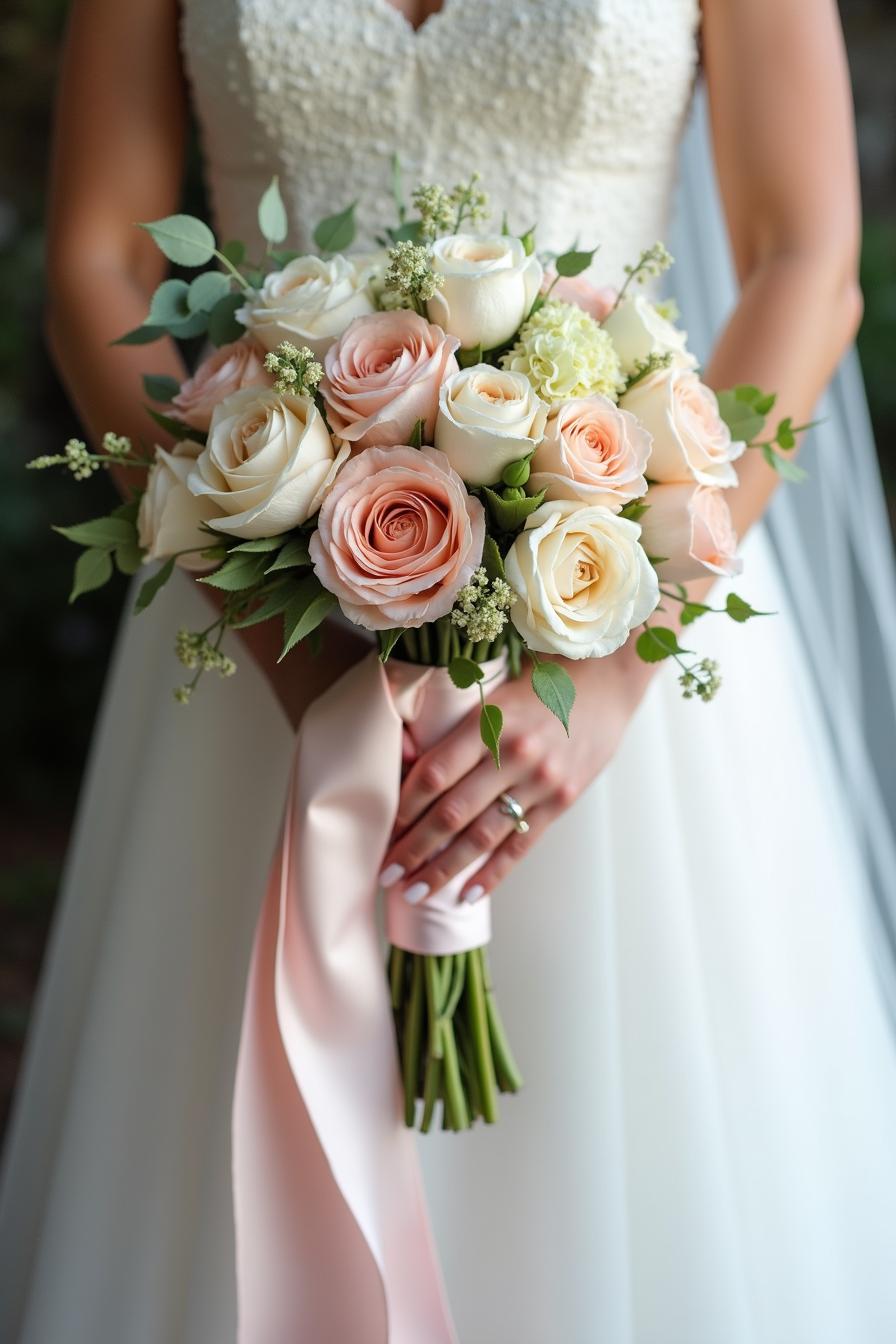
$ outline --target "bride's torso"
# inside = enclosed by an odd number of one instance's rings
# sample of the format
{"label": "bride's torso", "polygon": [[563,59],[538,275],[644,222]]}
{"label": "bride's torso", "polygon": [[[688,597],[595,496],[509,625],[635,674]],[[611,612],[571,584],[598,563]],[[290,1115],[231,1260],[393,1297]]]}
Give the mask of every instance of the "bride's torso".
{"label": "bride's torso", "polygon": [[183,0],[183,45],[201,128],[213,207],[222,235],[254,239],[256,203],[273,174],[277,174],[290,212],[292,246],[310,248],[312,228],[321,217],[357,199],[362,244],[394,221],[391,156],[398,152],[408,183],[437,180],[450,185],[479,169],[494,203],[511,209],[510,225],[520,231],[537,222],[541,246],[602,245],[595,271],[609,282],[618,278],[623,264],[664,232],[679,139],[695,73],[699,0],[449,0],[417,30],[386,0]]}

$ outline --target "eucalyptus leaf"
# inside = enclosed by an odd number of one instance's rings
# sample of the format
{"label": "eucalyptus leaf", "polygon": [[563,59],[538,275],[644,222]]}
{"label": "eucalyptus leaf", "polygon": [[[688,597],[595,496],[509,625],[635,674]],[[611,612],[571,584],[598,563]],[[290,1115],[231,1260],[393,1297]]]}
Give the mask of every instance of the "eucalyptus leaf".
{"label": "eucalyptus leaf", "polygon": [[244,304],[244,296],[237,293],[228,293],[219,299],[208,315],[208,335],[213,344],[219,347],[239,339],[244,333],[245,329],[235,316],[236,311]]}
{"label": "eucalyptus leaf", "polygon": [[498,706],[486,703],[482,705],[480,713],[480,735],[483,742],[493,757],[496,768],[500,768],[500,740],[503,727],[503,715],[501,710]]}
{"label": "eucalyptus leaf", "polygon": [[258,220],[260,231],[267,242],[276,244],[284,241],[288,232],[288,221],[285,206],[279,188],[278,178],[275,176],[261,198],[258,209]]}
{"label": "eucalyptus leaf", "polygon": [[568,673],[560,664],[552,662],[539,662],[533,666],[531,681],[533,689],[541,702],[559,719],[568,736],[569,732],[569,718],[575,699],[576,693],[574,684]]}
{"label": "eucalyptus leaf", "polygon": [[73,585],[68,601],[72,603],[81,595],[104,585],[112,575],[113,569],[111,555],[108,549],[90,548],[81,554],[75,564]]}
{"label": "eucalyptus leaf", "polygon": [[321,251],[331,253],[341,252],[348,248],[354,239],[356,230],[355,213],[357,202],[354,202],[342,211],[322,220],[314,230],[314,242]]}
{"label": "eucalyptus leaf", "polygon": [[215,249],[215,239],[213,233],[203,221],[185,214],[177,214],[159,220],[139,225],[149,233],[165,256],[174,263],[187,267],[197,267],[207,265],[212,259]]}
{"label": "eucalyptus leaf", "polygon": [[165,327],[147,322],[128,332],[111,342],[112,345],[139,345],[151,343],[166,335],[167,331]]}
{"label": "eucalyptus leaf", "polygon": [[189,284],[181,279],[167,279],[158,286],[152,297],[147,321],[151,324],[167,327],[185,321],[190,315],[188,304]]}
{"label": "eucalyptus leaf", "polygon": [[237,269],[243,262],[246,255],[246,248],[244,243],[240,240],[230,240],[222,245],[220,251],[222,256],[233,266]]}
{"label": "eucalyptus leaf", "polygon": [[492,517],[499,530],[509,532],[516,531],[532,513],[536,511],[544,501],[544,490],[533,496],[526,495],[508,500],[488,487],[483,487],[482,493],[487,503]]}
{"label": "eucalyptus leaf", "polygon": [[591,264],[597,247],[589,251],[579,250],[571,250],[557,257],[554,263],[557,274],[563,277],[574,277],[585,271]]}
{"label": "eucalyptus leaf", "polygon": [[779,423],[776,432],[775,439],[779,447],[785,451],[790,451],[796,446],[796,437],[793,428],[792,417],[787,417]]}
{"label": "eucalyptus leaf", "polygon": [[453,684],[459,689],[466,689],[483,680],[484,674],[480,665],[471,659],[463,657],[454,657],[448,665],[448,673]]}
{"label": "eucalyptus leaf", "polygon": [[107,516],[66,527],[56,527],[52,529],[72,542],[88,547],[110,549],[119,545],[128,543],[134,540],[136,534],[134,524],[121,517]]}
{"label": "eucalyptus leaf", "polygon": [[152,400],[164,404],[169,404],[180,390],[180,384],[177,379],[168,375],[155,375],[147,374],[142,377],[145,394]]}
{"label": "eucalyptus leaf", "polygon": [[143,583],[137,597],[134,610],[139,613],[148,607],[158,592],[170,578],[174,570],[175,558],[171,556],[154,574]]}
{"label": "eucalyptus leaf", "polygon": [[187,305],[191,313],[210,313],[221,299],[230,293],[231,280],[223,271],[211,270],[198,275],[190,284],[187,296]]}
{"label": "eucalyptus leaf", "polygon": [[168,329],[170,335],[178,340],[187,340],[205,333],[208,325],[208,315],[202,311],[190,314],[183,322],[170,325]]}

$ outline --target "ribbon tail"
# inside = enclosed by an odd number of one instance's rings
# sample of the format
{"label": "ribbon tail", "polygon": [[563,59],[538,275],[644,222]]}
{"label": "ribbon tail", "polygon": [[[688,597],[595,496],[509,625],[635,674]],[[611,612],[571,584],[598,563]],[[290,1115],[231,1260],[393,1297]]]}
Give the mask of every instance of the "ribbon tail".
{"label": "ribbon tail", "polygon": [[233,1172],[240,1344],[280,1344],[297,1339],[332,1344],[457,1344],[428,1217],[413,1132],[405,1128],[394,1028],[376,916],[376,873],[393,825],[400,782],[403,727],[375,653],[354,668],[308,709],[299,733],[283,828],[255,938],[243,1017],[233,1109]]}

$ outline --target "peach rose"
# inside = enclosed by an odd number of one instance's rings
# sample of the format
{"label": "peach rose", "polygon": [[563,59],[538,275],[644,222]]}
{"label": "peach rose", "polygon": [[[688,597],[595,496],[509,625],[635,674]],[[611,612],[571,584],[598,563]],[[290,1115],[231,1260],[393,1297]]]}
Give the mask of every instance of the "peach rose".
{"label": "peach rose", "polygon": [[400,310],[356,318],[325,356],[325,375],[319,386],[327,407],[329,421],[335,435],[358,449],[406,444],[418,420],[424,421],[426,439],[433,436],[441,385],[458,367],[454,354],[460,342],[412,311]]}
{"label": "peach rose", "polygon": [[250,387],[270,387],[272,381],[264,366],[265,351],[257,341],[249,336],[235,342],[221,346],[200,363],[192,376],[184,382],[171,404],[171,415],[194,429],[207,433],[215,406],[233,392]]}
{"label": "peach rose", "polygon": [[716,396],[691,369],[673,366],[660,369],[637,383],[620,399],[620,405],[635,415],[652,436],[653,444],[647,468],[647,476],[651,481],[668,482],[696,481],[701,484],[726,488],[737,484],[737,474],[732,464],[745,450],[745,443],[732,440],[729,429],[720,416]]}
{"label": "peach rose", "polygon": [[551,271],[546,278],[547,284],[543,287],[543,291],[552,285],[550,298],[574,304],[582,309],[601,324],[610,313],[617,298],[618,291],[611,286],[597,287],[581,275],[573,277],[560,277],[554,280],[555,272]]}
{"label": "peach rose", "polygon": [[641,543],[649,555],[663,561],[658,566],[661,580],[683,583],[705,575],[705,571],[730,577],[742,572],[742,562],[737,555],[738,538],[733,528],[730,512],[723,492],[716,488],[684,483],[651,485],[645,501],[649,507],[641,519]]}
{"label": "peach rose", "polygon": [[319,581],[338,598],[343,613],[356,624],[371,630],[418,626],[448,614],[460,588],[464,586],[480,562],[485,536],[485,516],[481,503],[469,493],[443,453],[433,448],[414,449],[403,445],[368,450],[347,462],[325,497],[310,545],[311,558]]}
{"label": "peach rose", "polygon": [[212,563],[202,558],[200,551],[214,545],[214,539],[202,528],[219,514],[214,502],[194,495],[188,488],[187,481],[202,447],[196,441],[181,441],[168,451],[156,446],[154,464],[149,470],[145,490],[141,498],[137,520],[138,540],[148,560],[165,559],[180,552],[176,563],[183,569],[196,572],[211,569]]}
{"label": "peach rose", "polygon": [[577,500],[586,504],[599,504],[618,512],[627,502],[644,494],[647,488],[644,472],[651,448],[651,437],[630,412],[620,410],[608,397],[597,394],[588,397],[559,403],[548,420],[544,438],[534,454],[530,482],[532,492],[546,491],[546,498]]}

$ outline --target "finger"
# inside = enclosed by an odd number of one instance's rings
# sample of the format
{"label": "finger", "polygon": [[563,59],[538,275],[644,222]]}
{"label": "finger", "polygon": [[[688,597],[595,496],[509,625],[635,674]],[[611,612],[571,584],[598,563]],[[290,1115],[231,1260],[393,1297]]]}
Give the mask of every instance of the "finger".
{"label": "finger", "polygon": [[468,719],[418,759],[411,768],[402,784],[395,826],[396,834],[402,833],[428,809],[433,801],[455,785],[480,763],[485,751],[478,732],[478,720]]}
{"label": "finger", "polygon": [[[516,830],[513,819],[503,809],[499,800],[493,800],[485,809],[477,813],[469,826],[448,845],[415,871],[410,869],[398,888],[411,903],[416,903],[441,889],[477,860],[480,864],[495,852]],[[514,786],[513,795],[527,813],[545,799],[545,794],[536,792],[530,780],[528,788],[521,785]]]}
{"label": "finger", "polygon": [[534,746],[529,739],[521,738],[506,749],[504,770],[495,770],[492,758],[486,757],[456,785],[441,796],[391,845],[383,862],[383,877],[387,887],[413,872],[436,855],[473,823],[504,790],[516,788],[517,782],[531,771]]}
{"label": "finger", "polygon": [[495,850],[484,866],[469,879],[461,893],[461,900],[473,902],[494,891],[513,869],[526,855],[551,823],[565,808],[560,802],[552,800],[539,805],[527,813],[529,831],[524,834],[513,831]]}

